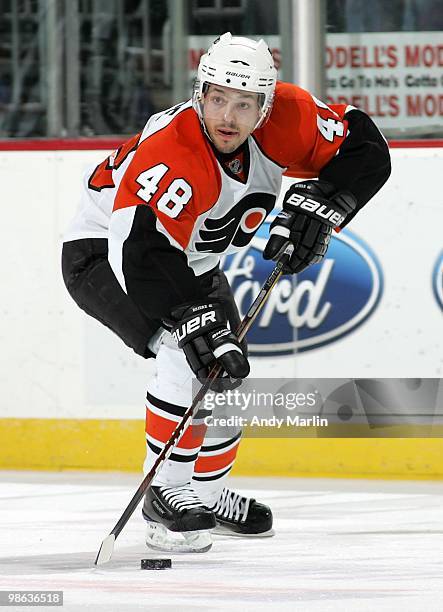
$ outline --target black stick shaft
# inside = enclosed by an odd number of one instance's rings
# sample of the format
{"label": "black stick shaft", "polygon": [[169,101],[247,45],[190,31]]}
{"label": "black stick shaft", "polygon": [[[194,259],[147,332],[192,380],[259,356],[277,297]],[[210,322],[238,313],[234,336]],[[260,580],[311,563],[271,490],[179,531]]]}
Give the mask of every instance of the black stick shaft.
{"label": "black stick shaft", "polygon": [[[151,484],[160,468],[170,455],[195,413],[198,406],[210,388],[212,383],[219,375],[222,369],[219,364],[215,364],[209,373],[205,382],[195,396],[191,405],[185,412],[180,422],[158,456],[152,468],[144,478],[134,495],[110,534],[117,538],[135,510],[147,489]],[[239,341],[243,340],[281,275],[285,264],[291,257],[293,250],[293,245],[288,245],[263,285],[258,295],[252,304],[239,326],[236,333]]]}

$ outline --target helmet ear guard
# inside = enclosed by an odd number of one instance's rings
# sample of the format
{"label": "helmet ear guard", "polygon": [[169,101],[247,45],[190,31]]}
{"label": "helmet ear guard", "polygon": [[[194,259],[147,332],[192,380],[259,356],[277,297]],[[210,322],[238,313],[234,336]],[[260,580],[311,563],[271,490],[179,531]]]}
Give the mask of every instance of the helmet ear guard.
{"label": "helmet ear guard", "polygon": [[277,72],[270,49],[263,39],[257,42],[251,39],[240,37],[232,37],[231,33],[227,32],[216,39],[207,52],[200,59],[197,78],[194,84],[193,105],[204,128],[202,101],[209,85],[213,84],[259,94],[260,117],[253,129],[257,128],[264,124],[271,112],[277,76]]}

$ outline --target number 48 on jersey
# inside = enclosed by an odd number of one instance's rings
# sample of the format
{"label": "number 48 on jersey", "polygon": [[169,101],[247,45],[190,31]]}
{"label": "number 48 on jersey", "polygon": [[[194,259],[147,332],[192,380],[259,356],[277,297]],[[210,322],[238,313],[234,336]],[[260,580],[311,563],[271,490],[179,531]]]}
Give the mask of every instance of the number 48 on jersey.
{"label": "number 48 on jersey", "polygon": [[[172,218],[176,218],[190,200],[192,196],[192,187],[182,178],[175,178],[169,185],[166,191],[159,199],[157,203],[157,209]],[[147,203],[149,203],[154,194],[158,191],[159,184],[162,179],[170,169],[166,164],[160,163],[140,173],[135,181],[142,187],[137,191],[137,195]]]}

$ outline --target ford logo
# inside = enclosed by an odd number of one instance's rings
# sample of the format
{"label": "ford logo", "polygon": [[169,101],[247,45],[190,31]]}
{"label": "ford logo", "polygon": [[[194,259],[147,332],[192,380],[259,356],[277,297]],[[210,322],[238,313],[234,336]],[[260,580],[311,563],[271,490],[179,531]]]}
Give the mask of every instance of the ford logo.
{"label": "ford logo", "polygon": [[433,275],[433,291],[439,305],[443,310],[443,250],[440,255],[434,268]]}
{"label": "ford logo", "polygon": [[[297,276],[297,283],[291,275],[283,277],[274,289],[247,336],[251,355],[282,355],[297,351],[307,351],[333,342],[355,330],[373,313],[381,297],[383,284],[381,268],[373,252],[359,237],[346,229],[333,237],[326,256],[321,263],[313,265]],[[262,254],[269,232],[269,222],[262,225],[246,250],[227,256],[221,261],[231,286],[242,317],[245,313],[274,266],[273,262],[263,261]]]}

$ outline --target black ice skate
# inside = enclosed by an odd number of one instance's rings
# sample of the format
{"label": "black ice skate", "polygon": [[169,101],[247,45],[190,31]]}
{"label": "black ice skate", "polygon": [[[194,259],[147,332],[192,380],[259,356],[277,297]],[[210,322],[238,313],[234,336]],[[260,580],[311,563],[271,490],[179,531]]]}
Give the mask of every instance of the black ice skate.
{"label": "black ice skate", "polygon": [[273,520],[271,509],[267,506],[258,502],[254,499],[245,497],[227,488],[224,488],[217,503],[211,509],[215,515],[217,524],[212,533],[223,535],[242,536],[269,537],[275,534],[272,528]]}
{"label": "black ice skate", "polygon": [[142,513],[147,523],[146,544],[153,549],[171,552],[204,552],[210,549],[212,545],[210,530],[216,526],[215,514],[202,503],[189,484],[175,487],[165,487],[151,486],[146,493]]}

